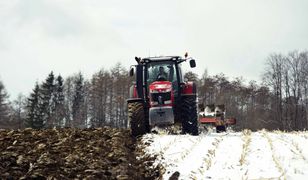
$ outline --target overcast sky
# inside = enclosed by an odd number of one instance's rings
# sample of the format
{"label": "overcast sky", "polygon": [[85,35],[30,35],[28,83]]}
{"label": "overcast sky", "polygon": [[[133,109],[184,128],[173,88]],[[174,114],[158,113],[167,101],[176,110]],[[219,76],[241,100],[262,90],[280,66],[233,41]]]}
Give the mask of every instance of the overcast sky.
{"label": "overcast sky", "polygon": [[263,70],[266,57],[272,52],[285,53],[292,50],[307,50],[308,44],[308,0],[302,0],[164,0],[146,1],[126,0],[120,1],[112,0],[0,0],[0,77],[12,99],[20,92],[28,96],[36,81],[40,82],[45,79],[49,72],[53,70],[57,74],[67,76],[80,71],[89,77],[103,67],[107,69],[120,62],[129,69],[129,64],[135,64],[134,56],[183,55],[186,51],[195,58],[198,66],[194,71],[201,75],[204,69],[208,69],[209,74],[213,75],[222,72],[231,77],[242,76],[248,81],[253,79],[259,81]]}

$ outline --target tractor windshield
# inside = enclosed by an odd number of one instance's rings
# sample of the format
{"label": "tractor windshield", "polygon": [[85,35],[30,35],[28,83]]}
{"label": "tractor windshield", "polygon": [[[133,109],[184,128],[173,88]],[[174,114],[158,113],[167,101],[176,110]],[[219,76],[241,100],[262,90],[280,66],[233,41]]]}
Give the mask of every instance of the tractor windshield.
{"label": "tractor windshield", "polygon": [[150,84],[155,81],[168,81],[172,82],[176,81],[176,73],[175,71],[174,64],[172,61],[168,62],[162,61],[164,62],[152,62],[148,64],[147,68],[148,76],[147,83]]}
{"label": "tractor windshield", "polygon": [[177,78],[176,73],[175,66],[174,62],[170,61],[160,61],[156,62],[152,62],[148,64],[147,65],[147,84],[149,85],[154,82],[157,81],[168,81],[172,82],[173,86],[174,91],[175,89],[175,93],[176,93],[178,89],[177,84]]}

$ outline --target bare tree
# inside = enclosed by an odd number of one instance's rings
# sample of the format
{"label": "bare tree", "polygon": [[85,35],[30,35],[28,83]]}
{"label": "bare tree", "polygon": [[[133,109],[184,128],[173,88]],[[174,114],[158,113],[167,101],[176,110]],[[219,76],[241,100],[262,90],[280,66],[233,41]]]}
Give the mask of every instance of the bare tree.
{"label": "bare tree", "polygon": [[12,111],[11,117],[13,123],[14,121],[14,125],[17,126],[18,129],[23,129],[25,125],[26,113],[26,101],[27,101],[25,96],[20,93],[19,95],[18,93],[17,99],[13,101],[12,106],[11,112]]}
{"label": "bare tree", "polygon": [[276,110],[272,112],[275,113],[274,120],[278,122],[283,126],[279,127],[285,129],[286,127],[286,123],[287,122],[283,121],[282,115],[283,111],[283,100],[282,102],[283,97],[282,94],[283,76],[284,68],[283,70],[284,59],[282,55],[280,54],[271,54],[267,59],[267,66],[266,71],[263,77],[263,82],[270,87],[271,87],[273,92],[274,92],[275,96],[274,103],[275,109]]}
{"label": "bare tree", "polygon": [[9,97],[4,85],[1,80],[0,83],[0,127],[4,128],[8,125],[9,117],[9,106],[8,97]]}

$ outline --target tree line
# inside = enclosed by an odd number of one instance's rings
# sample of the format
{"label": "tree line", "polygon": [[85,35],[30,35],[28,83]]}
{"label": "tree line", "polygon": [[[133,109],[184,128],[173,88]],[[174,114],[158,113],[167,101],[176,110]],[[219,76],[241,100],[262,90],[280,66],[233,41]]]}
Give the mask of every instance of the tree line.
{"label": "tree line", "polygon": [[273,119],[279,124],[281,129],[292,130],[300,130],[308,128],[308,52],[306,51],[300,52],[296,51],[292,51],[285,55],[281,54],[272,54],[268,57],[266,66],[266,70],[263,77],[264,84],[270,87],[273,95],[272,102],[272,107]]}
{"label": "tree line", "polygon": [[255,80],[245,84],[243,78],[236,78],[231,80],[223,74],[208,76],[206,70],[200,78],[192,72],[189,72],[185,75],[187,79],[197,82],[199,103],[204,105],[209,104],[225,104],[227,117],[233,117],[237,119],[237,123],[236,128],[240,130],[246,128],[256,130],[264,128],[268,129],[293,130],[303,130],[308,128],[308,51],[293,51],[286,54],[282,54],[274,53],[268,56],[265,62],[265,69],[262,78],[262,83],[258,84]]}
{"label": "tree line", "polygon": [[28,127],[36,129],[48,128],[71,127],[83,128],[107,126],[118,127],[127,127],[127,119],[126,100],[128,96],[128,90],[132,82],[132,78],[128,76],[128,71],[118,62],[114,67],[109,70],[102,69],[95,73],[89,80],[85,79],[84,75],[80,72],[64,79],[61,75],[55,76],[54,72],[50,72],[46,78],[42,83],[37,82],[29,96],[18,95],[17,99],[13,102],[9,102],[8,95],[2,82],[0,80],[0,128],[9,128],[20,129]]}
{"label": "tree line", "polygon": [[[61,75],[55,76],[52,71],[42,83],[37,82],[34,87],[30,95],[26,97],[20,95],[13,102],[9,102],[8,95],[2,82],[0,80],[0,128],[19,128],[30,127],[39,129],[42,128],[65,127],[76,127],[80,128],[108,126],[119,127],[127,127],[127,113],[126,100],[129,94],[129,88],[134,79],[128,75],[128,70],[118,63],[112,68],[108,70],[102,69],[97,72],[89,79],[85,79],[81,72],[63,79]],[[262,84],[255,81],[245,82],[243,78],[235,78],[230,80],[226,75],[221,74],[209,76],[206,70],[200,78],[197,74],[188,71],[185,75],[185,79],[195,81],[198,88],[198,103],[203,105],[210,104],[225,104],[226,108],[227,117],[233,117],[237,119],[237,125],[234,127],[238,130],[246,128],[256,130],[264,128],[269,129],[292,130],[302,130],[308,128],[308,51],[299,52],[295,50],[286,54],[281,54],[275,53],[268,56],[265,62],[265,69],[262,76]]]}

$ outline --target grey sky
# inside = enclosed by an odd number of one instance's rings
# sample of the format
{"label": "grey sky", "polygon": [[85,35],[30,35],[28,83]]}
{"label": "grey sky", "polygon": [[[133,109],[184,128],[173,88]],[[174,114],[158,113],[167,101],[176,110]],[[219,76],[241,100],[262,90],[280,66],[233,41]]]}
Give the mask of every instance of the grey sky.
{"label": "grey sky", "polygon": [[259,80],[264,67],[264,60],[272,52],[286,53],[294,49],[307,50],[308,44],[308,0],[184,0],[158,0],[152,1],[142,0],[138,1],[98,0],[0,0],[0,77],[13,99],[19,92],[28,95],[37,80],[42,82],[51,70],[65,76],[81,71],[88,77],[97,71],[102,67],[109,68],[119,61],[128,68],[130,64],[134,64],[134,56],[177,55],[183,55],[186,51],[197,60],[197,67],[195,72],[201,74],[206,67],[210,75],[222,72],[231,77],[243,76],[247,81],[254,79]]}

